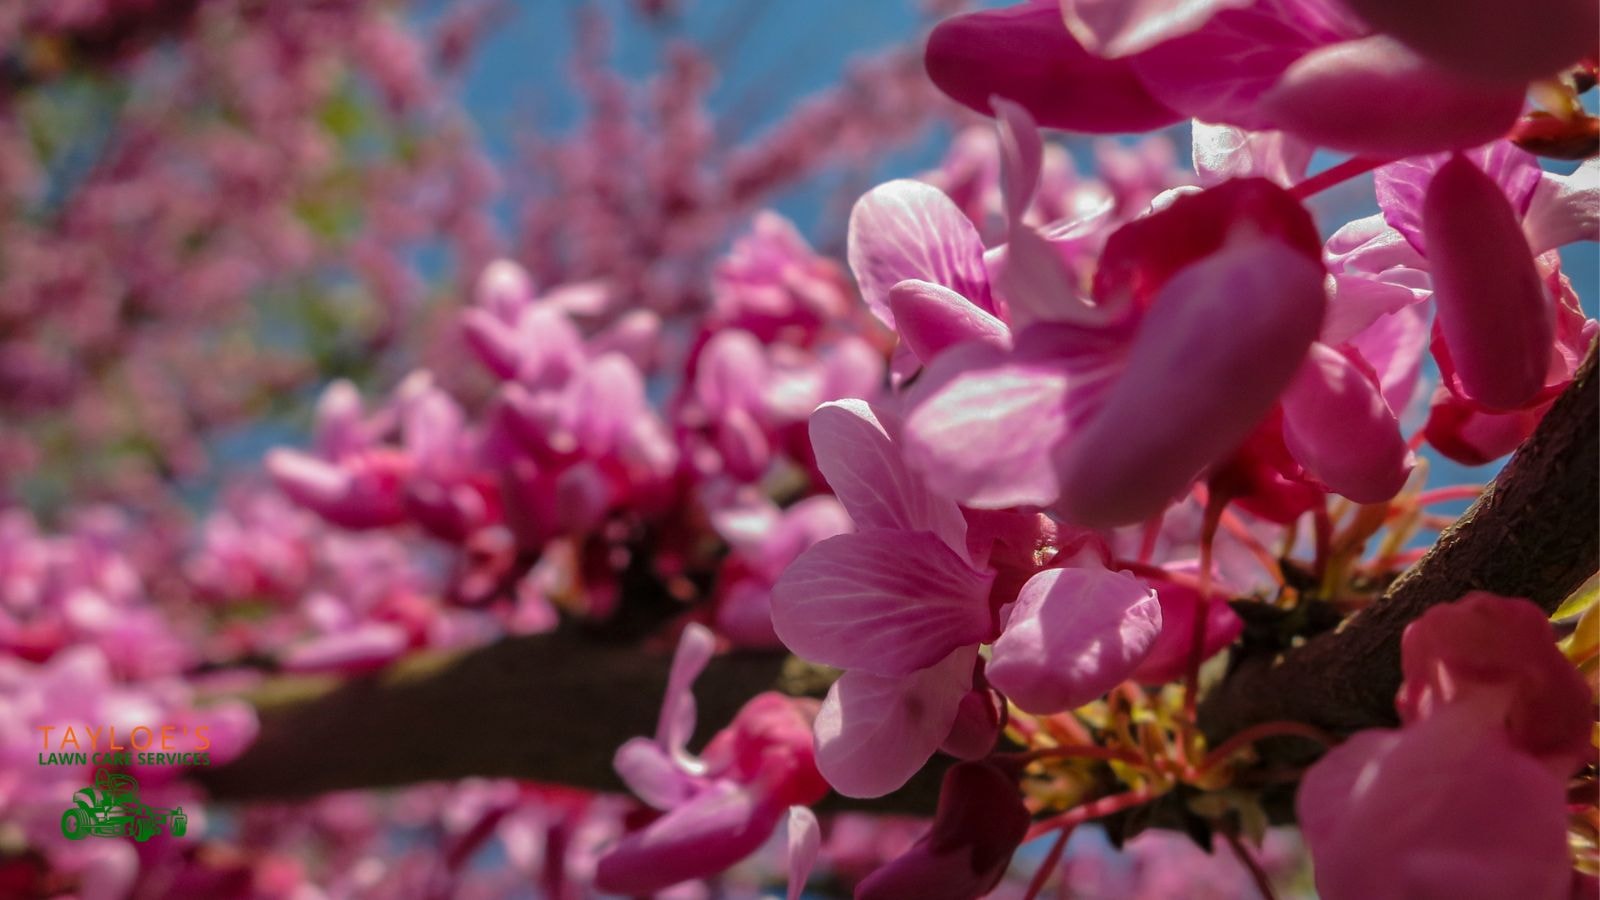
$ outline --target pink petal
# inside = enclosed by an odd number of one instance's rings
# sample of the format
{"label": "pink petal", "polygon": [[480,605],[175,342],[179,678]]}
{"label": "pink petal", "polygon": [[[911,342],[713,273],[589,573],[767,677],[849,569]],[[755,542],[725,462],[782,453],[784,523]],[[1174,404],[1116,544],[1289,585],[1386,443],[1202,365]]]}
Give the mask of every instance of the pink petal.
{"label": "pink petal", "polygon": [[1294,376],[1320,326],[1325,305],[1322,267],[1275,239],[1229,247],[1178,272],[1156,296],[1129,353],[1124,374],[1111,389],[1102,409],[1057,454],[1063,489],[1059,507],[1074,523],[1092,526],[1124,525],[1149,518],[1188,487],[1205,469],[1235,451],[1265,415]]}
{"label": "pink petal", "polygon": [[[1143,684],[1157,685],[1182,679],[1187,673],[1195,619],[1202,605],[1201,597],[1198,591],[1188,586],[1166,581],[1145,580],[1155,590],[1160,606],[1161,630],[1144,659],[1130,677]],[[1204,604],[1207,611],[1205,629],[1202,639],[1201,660],[1207,660],[1229,646],[1243,631],[1244,623],[1223,598],[1215,596],[1210,603]]]}
{"label": "pink petal", "polygon": [[857,900],[902,900],[907,897],[929,900],[954,900],[986,896],[998,886],[1016,850],[1028,833],[1030,817],[1013,776],[992,763],[963,761],[945,773],[932,828],[906,852],[863,879],[856,889]]}
{"label": "pink petal", "polygon": [[880,185],[856,201],[849,220],[847,258],[869,308],[886,326],[895,327],[888,300],[891,288],[903,280],[917,279],[949,288],[987,311],[993,311],[983,259],[983,244],[974,225],[942,191],[926,183],[901,179]]}
{"label": "pink petal", "polygon": [[1086,303],[1078,288],[1079,280],[1072,272],[1058,245],[1030,226],[1018,222],[1012,224],[1008,242],[1000,252],[989,257],[995,285],[1002,305],[1012,325],[1020,330],[1036,322],[1069,322],[1092,325],[1110,317],[1109,311],[1094,308]]}
{"label": "pink petal", "polygon": [[1484,410],[1473,402],[1457,396],[1441,385],[1435,392],[1424,432],[1427,442],[1445,457],[1467,466],[1483,465],[1511,453],[1534,431],[1550,404],[1504,413],[1495,413]]}
{"label": "pink petal", "polygon": [[1253,0],[1061,0],[1061,9],[1069,32],[1090,52],[1103,57],[1115,58],[1137,53],[1197,29],[1220,10],[1249,6]]}
{"label": "pink petal", "polygon": [[1499,186],[1471,161],[1459,155],[1443,165],[1430,183],[1423,207],[1423,230],[1438,306],[1438,322],[1462,386],[1472,398],[1494,409],[1513,409],[1526,403],[1543,389],[1554,339],[1553,313],[1515,213]]}
{"label": "pink petal", "polygon": [[1177,121],[1182,117],[1152,98],[1126,61],[1105,60],[1089,53],[1068,33],[1055,0],[1033,0],[1015,6],[960,15],[941,22],[929,37],[925,61],[932,82],[953,99],[980,113],[989,114],[991,96],[999,96],[1023,106],[1044,127],[1103,133],[1149,131]]}
{"label": "pink petal", "polygon": [[675,756],[681,755],[694,730],[696,719],[696,706],[692,692],[692,685],[709,663],[715,647],[715,639],[709,630],[702,625],[690,623],[680,636],[669,673],[669,678],[657,727],[656,740],[667,752]]}
{"label": "pink petal", "polygon": [[1564,898],[1570,880],[1563,781],[1492,732],[1478,732],[1444,715],[1399,731],[1364,730],[1328,752],[1302,779],[1296,802],[1297,816],[1313,858],[1318,894],[1328,900],[1408,900],[1412,898]]}
{"label": "pink petal", "polygon": [[1144,85],[1159,102],[1190,117],[1259,131],[1279,127],[1261,111],[1260,100],[1290,65],[1310,51],[1343,37],[1328,24],[1292,14],[1286,7],[1292,5],[1272,0],[1261,0],[1243,7],[1218,11],[1198,27],[1128,59]]}
{"label": "pink petal", "polygon": [[1395,417],[1374,380],[1346,355],[1323,344],[1313,343],[1299,372],[1283,394],[1284,436],[1291,453],[1310,473],[1334,491],[1358,503],[1378,503],[1392,498],[1404,485],[1415,462]]}
{"label": "pink petal", "polygon": [[1025,107],[1001,97],[994,97],[992,103],[996,119],[1000,159],[1002,198],[1009,221],[1016,223],[1024,217],[1032,203],[1039,179],[1043,153],[1043,145],[1035,122]]}
{"label": "pink petal", "polygon": [[642,830],[627,836],[599,860],[595,875],[595,886],[608,893],[631,895],[650,894],[683,881],[716,875],[755,851],[768,839],[783,813],[783,808],[774,809],[743,787],[730,782],[715,782],[689,802],[672,810]]}
{"label": "pink petal", "polygon": [[994,628],[986,597],[994,574],[975,572],[949,547],[931,533],[870,529],[826,539],[807,550],[786,570],[772,590],[773,628],[792,652],[816,663],[900,677],[938,661],[955,649],[987,640]]}
{"label": "pink petal", "polygon": [[1595,241],[1600,235],[1600,158],[1590,158],[1570,175],[1565,176],[1543,171],[1531,198],[1523,223],[1532,250],[1536,255],[1578,241]]}
{"label": "pink petal", "polygon": [[1013,702],[1028,712],[1046,714],[1076,708],[1102,695],[1130,675],[1148,653],[1162,627],[1161,609],[1154,592],[1132,575],[1095,568],[1052,569],[1034,576],[1021,590],[1004,632],[993,644],[993,656],[986,670],[990,682]]}
{"label": "pink petal", "polygon": [[1003,350],[1011,347],[1011,331],[1005,324],[955,292],[941,286],[922,281],[908,280],[895,285],[891,290],[888,300],[900,337],[924,363],[931,361],[946,349],[970,340]]}
{"label": "pink petal", "polygon": [[1421,363],[1428,344],[1429,327],[1425,309],[1412,304],[1379,318],[1351,339],[1349,343],[1371,366],[1377,375],[1384,401],[1397,417],[1404,417],[1420,380]]}
{"label": "pink petal", "polygon": [[974,688],[962,697],[955,720],[950,731],[939,748],[944,752],[959,759],[972,760],[983,759],[990,754],[1000,733],[1000,715],[993,692],[986,688]]}
{"label": "pink petal", "polygon": [[911,410],[906,423],[906,460],[938,493],[979,509],[1051,504],[1060,492],[1052,452],[1069,431],[1068,388],[1072,380],[1058,360],[1014,356],[994,347],[972,344],[949,351],[927,368],[911,396]]}
{"label": "pink petal", "polygon": [[815,814],[805,806],[791,806],[788,811],[787,830],[787,847],[788,877],[787,900],[800,900],[807,881],[820,853],[821,845],[821,829]]}
{"label": "pink petal", "polygon": [[904,785],[932,756],[953,726],[961,699],[970,688],[977,647],[958,649],[939,663],[905,677],[883,677],[859,671],[845,672],[830,690],[815,723],[818,768],[836,791],[848,797],[880,797]]}
{"label": "pink petal", "polygon": [[1196,120],[1192,123],[1192,161],[1202,186],[1212,186],[1233,178],[1263,177],[1283,187],[1288,187],[1302,179],[1310,162],[1314,148],[1297,138],[1277,131],[1250,131],[1229,125],[1211,124]]}
{"label": "pink petal", "polygon": [[1537,78],[1554,75],[1588,55],[1593,56],[1600,18],[1593,0],[1548,0],[1527,14],[1498,0],[1341,0],[1344,4],[1378,29],[1387,32],[1433,60],[1468,77],[1522,85]]}
{"label": "pink petal", "polygon": [[859,529],[875,528],[931,532],[941,537],[951,547],[964,555],[966,524],[956,503],[930,491],[922,479],[909,468],[902,458],[902,447],[891,437],[885,424],[894,424],[892,419],[880,421],[880,411],[861,400],[843,400],[821,405],[810,417],[809,433],[819,469]]}
{"label": "pink petal", "polygon": [[1477,146],[1505,134],[1522,111],[1524,85],[1488,86],[1435,67],[1393,39],[1382,35],[1336,44],[1311,52],[1288,68],[1280,81],[1260,98],[1260,113],[1270,125],[1323,147],[1370,156],[1397,157]]}
{"label": "pink petal", "polygon": [[[1374,173],[1374,191],[1384,220],[1401,234],[1419,252],[1425,253],[1422,218],[1425,196],[1437,171],[1453,156],[1446,152],[1402,159],[1378,168]],[[1500,140],[1464,154],[1497,184],[1519,218],[1528,213],[1545,175],[1535,157],[1505,140]],[[1403,265],[1418,265],[1410,262],[1398,262]]]}
{"label": "pink petal", "polygon": [[668,811],[689,801],[702,785],[702,780],[691,775],[655,741],[643,738],[632,738],[617,749],[613,762],[613,768],[632,793],[655,810]]}
{"label": "pink petal", "polygon": [[1486,728],[1503,729],[1515,747],[1546,763],[1554,775],[1565,777],[1594,755],[1590,737],[1594,716],[1593,697],[1584,678],[1556,646],[1556,634],[1543,610],[1528,600],[1475,591],[1452,603],[1435,606],[1407,627],[1402,637],[1403,684],[1395,704],[1407,726],[1439,713],[1448,706],[1467,706]]}

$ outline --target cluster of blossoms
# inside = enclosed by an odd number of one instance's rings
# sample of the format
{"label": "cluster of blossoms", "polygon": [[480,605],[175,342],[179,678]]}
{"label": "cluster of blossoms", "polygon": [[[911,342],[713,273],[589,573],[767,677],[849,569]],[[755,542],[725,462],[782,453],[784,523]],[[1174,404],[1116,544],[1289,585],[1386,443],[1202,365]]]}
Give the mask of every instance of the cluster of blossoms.
{"label": "cluster of blossoms", "polygon": [[[78,506],[47,529],[18,507],[0,510],[0,893],[100,896],[756,896],[787,877],[790,898],[817,884],[865,898],[1242,895],[1308,886],[1329,898],[1573,896],[1600,874],[1600,816],[1593,801],[1599,609],[1593,589],[1550,617],[1532,602],[1478,591],[1443,601],[1404,630],[1394,727],[1338,736],[1294,720],[1207,735],[1197,708],[1239,656],[1284,651],[1372,605],[1447,519],[1428,510],[1478,488],[1428,488],[1426,452],[1474,466],[1504,457],[1535,431],[1596,341],[1559,254],[1600,226],[1595,120],[1577,99],[1595,81],[1594,0],[1560,0],[1535,21],[1489,0],[1040,0],[948,18],[918,54],[899,51],[864,65],[765,134],[732,145],[707,109],[712,67],[700,50],[676,45],[642,92],[608,68],[602,21],[584,17],[573,79],[591,115],[570,139],[533,141],[514,239],[504,240],[489,210],[497,177],[444,102],[431,66],[453,72],[495,7],[452,7],[430,51],[387,4],[88,0],[0,18],[0,212],[22,224],[0,236],[0,407],[27,415],[0,428],[0,486],[85,442],[132,431],[180,482],[199,469],[200,433],[286,387],[324,381],[308,444],[269,450],[261,476],[230,482],[208,515],[160,520]],[[214,766],[246,753],[282,683],[366,674],[414,654],[437,660],[510,636],[625,635],[642,621],[653,645],[676,644],[655,731],[619,746],[612,765],[637,801],[531,782],[486,779],[227,810],[227,826],[190,843],[73,841],[57,828],[62,800],[91,779],[93,765],[36,768],[41,729],[71,720],[123,730],[154,721],[209,732]],[[841,263],[762,202],[835,163],[867,162],[937,114],[934,86],[992,122],[962,128],[937,169],[870,189],[851,210]],[[203,341],[284,317],[267,295],[292,288],[322,303],[328,269],[356,274],[385,313],[352,329],[305,310],[311,358],[218,377]],[[695,689],[719,649],[793,652],[783,691],[755,692],[698,749]],[[74,186],[58,184],[83,136],[50,119],[62,72],[80,72],[86,105],[114,99],[124,122]],[[428,346],[398,354],[426,285],[410,252],[442,235],[473,284],[421,323]],[[894,795],[931,767],[944,769],[932,822],[828,811],[822,800]],[[153,805],[197,807],[209,775],[133,765]],[[1191,171],[1168,135],[1065,146],[1039,132],[1142,133],[1190,120]],[[1325,192],[1370,175],[1376,215],[1343,216]],[[1260,741],[1322,745],[1321,759],[1283,772]],[[355,154],[377,131],[405,145],[393,161]],[[178,40],[175,66],[148,50]],[[1541,158],[1585,161],[1558,175]],[[1300,836],[1268,826],[1293,814]],[[102,73],[133,79],[124,97]]]}
{"label": "cluster of blossoms", "polygon": [[[939,750],[964,760],[950,770],[932,832],[861,886],[856,896],[978,896],[993,889],[1021,841],[1160,800],[1177,789],[1225,790],[1237,744],[1207,752],[1193,720],[1200,664],[1232,642],[1243,626],[1222,599],[1247,595],[1286,611],[1330,601],[1358,609],[1394,568],[1400,527],[1378,559],[1363,563],[1364,545],[1395,512],[1420,509],[1414,450],[1425,441],[1450,458],[1478,464],[1506,454],[1531,433],[1595,339],[1555,250],[1595,236],[1600,193],[1591,162],[1569,177],[1543,171],[1531,150],[1584,159],[1597,151],[1575,90],[1593,83],[1594,4],[1569,3],[1520,32],[1490,3],[1404,14],[1378,3],[1040,0],[945,21],[928,42],[928,72],[953,97],[997,119],[1004,232],[986,243],[965,204],[926,182],[892,181],[864,195],[850,217],[849,260],[868,308],[898,335],[890,395],[825,404],[810,419],[818,467],[856,528],[804,551],[773,587],[773,626],[797,656],[843,670],[815,719],[817,766],[838,792],[870,798],[897,790]],[[1563,785],[1594,762],[1592,689],[1558,650],[1545,614],[1527,602],[1477,594],[1427,615],[1406,632],[1400,733],[1360,733],[1308,771],[1298,805],[1323,897],[1565,895],[1574,886]],[[1044,154],[1036,123],[1080,131],[1143,131],[1191,117],[1197,186],[1165,191],[1143,208],[1071,208],[1053,220],[1035,213]],[[1326,188],[1373,169],[1378,216],[1320,229],[1306,202]],[[1429,351],[1442,375],[1424,426],[1412,440],[1401,429]],[[1312,586],[1296,586],[1281,569],[1303,519],[1315,533]],[[1126,792],[1112,795],[1059,760],[1107,759]],[[1219,536],[1256,550],[1257,566],[1242,577],[1219,566]],[[1315,150],[1357,155],[1307,178]],[[1258,727],[1252,740],[1276,733],[1328,737],[1293,722]],[[1523,113],[1531,81],[1550,97],[1549,109]],[[1183,680],[1182,688],[1148,694],[1131,685]],[[1210,813],[1211,828],[1239,833],[1223,812]],[[1161,724],[1128,732],[1128,714]],[[996,753],[1001,734],[1019,751]]]}

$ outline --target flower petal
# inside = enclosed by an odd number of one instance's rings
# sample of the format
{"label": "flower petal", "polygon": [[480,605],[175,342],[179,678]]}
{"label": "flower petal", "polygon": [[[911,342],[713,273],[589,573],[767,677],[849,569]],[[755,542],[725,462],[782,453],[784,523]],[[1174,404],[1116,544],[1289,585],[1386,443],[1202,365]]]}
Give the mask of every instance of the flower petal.
{"label": "flower petal", "polygon": [[778,635],[793,652],[813,662],[885,675],[904,675],[937,662],[956,648],[986,640],[994,628],[986,597],[994,574],[977,572],[932,533],[870,529],[826,539],[808,549],[786,570],[772,590],[773,625]]}
{"label": "flower petal", "polygon": [[1114,58],[1133,54],[1195,30],[1221,9],[1249,6],[1253,0],[1117,0],[1061,0],[1062,13],[1069,32],[1090,52],[1100,56]]}
{"label": "flower petal", "polygon": [[848,229],[847,259],[870,309],[886,326],[895,327],[888,301],[890,289],[903,280],[915,279],[934,283],[955,291],[986,311],[993,311],[983,259],[983,244],[974,225],[941,190],[925,183],[903,179],[881,184],[860,198],[852,209]]}
{"label": "flower petal", "polygon": [[1335,492],[1359,503],[1378,503],[1392,498],[1403,486],[1415,462],[1395,417],[1374,380],[1344,354],[1321,343],[1313,343],[1301,368],[1282,396],[1285,441],[1298,462]]}
{"label": "flower petal", "polygon": [[1316,49],[1291,65],[1273,88],[1261,96],[1259,110],[1266,123],[1323,147],[1370,156],[1390,158],[1472,147],[1504,135],[1521,112],[1526,85],[1490,86],[1439,68],[1388,36],[1378,35]]}
{"label": "flower petal", "polygon": [[824,404],[811,415],[809,433],[820,471],[859,529],[877,528],[933,532],[964,555],[966,524],[956,502],[936,494],[904,463],[902,446],[890,436],[887,426],[898,424],[862,400],[847,399]]}
{"label": "flower petal", "polygon": [[720,873],[761,847],[771,834],[785,808],[772,808],[741,785],[721,780],[710,785],[689,802],[675,808],[640,831],[628,835],[598,861],[594,885],[604,892],[625,895],[648,895],[675,884]]}
{"label": "flower petal", "polygon": [[1210,466],[1235,450],[1274,404],[1297,370],[1320,326],[1325,305],[1322,267],[1275,239],[1229,247],[1180,271],[1159,290],[1128,355],[1124,374],[1111,389],[1101,410],[1057,454],[1063,492],[1059,507],[1071,522],[1095,527],[1135,523],[1156,513]]}
{"label": "flower petal", "polygon": [[909,280],[895,285],[890,292],[888,300],[900,337],[925,364],[947,349],[970,339],[1001,350],[1011,347],[1011,330],[1001,321],[952,290],[925,281]]}
{"label": "flower petal", "polygon": [[1043,714],[1073,709],[1098,697],[1128,677],[1149,652],[1162,626],[1161,609],[1154,591],[1131,575],[1095,568],[1050,569],[1035,576],[1022,588],[1003,634],[994,642],[992,658],[985,671],[990,682],[1023,710]]}
{"label": "flower petal", "polygon": [[1403,900],[1416,897],[1463,898],[1567,898],[1571,876],[1567,850],[1563,781],[1492,732],[1477,732],[1445,715],[1403,730],[1364,730],[1328,751],[1303,777],[1296,800],[1297,817],[1314,859],[1317,893],[1328,900]]}
{"label": "flower petal", "polygon": [[1544,0],[1533,14],[1524,14],[1499,0],[1341,0],[1343,4],[1378,29],[1396,37],[1428,58],[1470,77],[1523,85],[1534,79],[1555,74],[1594,51],[1595,37],[1600,28],[1596,4],[1590,0]]}
{"label": "flower petal", "polygon": [[1149,131],[1176,122],[1182,116],[1153,99],[1127,62],[1103,59],[1086,51],[1067,30],[1055,0],[1033,0],[1015,6],[960,15],[941,22],[930,35],[926,52],[926,67],[934,84],[951,98],[985,115],[990,112],[990,98],[997,95],[1023,106],[1042,126],[1100,133]]}
{"label": "flower petal", "polygon": [[900,787],[929,760],[951,729],[962,698],[970,689],[976,646],[958,649],[937,664],[904,677],[887,677],[849,670],[832,686],[815,722],[817,766],[834,789],[845,796],[866,798],[882,796]]}
{"label": "flower petal", "polygon": [[1430,183],[1423,206],[1423,231],[1438,307],[1438,324],[1464,390],[1470,397],[1494,409],[1514,409],[1526,403],[1543,389],[1555,338],[1553,312],[1516,214],[1499,186],[1470,160],[1458,155],[1442,166]]}

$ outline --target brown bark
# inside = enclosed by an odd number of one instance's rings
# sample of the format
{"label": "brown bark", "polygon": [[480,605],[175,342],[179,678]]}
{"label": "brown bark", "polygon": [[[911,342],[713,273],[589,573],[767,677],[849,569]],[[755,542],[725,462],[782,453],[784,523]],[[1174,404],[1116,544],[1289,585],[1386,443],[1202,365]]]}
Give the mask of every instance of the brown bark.
{"label": "brown bark", "polygon": [[1200,705],[1200,725],[1216,740],[1258,723],[1284,719],[1310,723],[1338,733],[1395,724],[1394,696],[1400,684],[1400,638],[1406,626],[1435,604],[1450,602],[1475,589],[1530,599],[1550,613],[1600,567],[1600,396],[1597,392],[1595,349],[1593,345],[1573,384],[1563,393],[1535,431],[1471,508],[1439,538],[1427,555],[1396,580],[1379,600],[1332,631],[1278,656],[1242,659]]}

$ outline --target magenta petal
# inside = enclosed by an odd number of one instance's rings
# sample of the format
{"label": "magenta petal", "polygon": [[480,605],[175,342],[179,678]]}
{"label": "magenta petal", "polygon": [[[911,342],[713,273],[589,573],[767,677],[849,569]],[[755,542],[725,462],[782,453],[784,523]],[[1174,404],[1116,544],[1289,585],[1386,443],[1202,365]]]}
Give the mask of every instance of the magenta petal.
{"label": "magenta petal", "polygon": [[1263,177],[1281,186],[1288,187],[1303,179],[1314,150],[1308,143],[1282,132],[1249,131],[1229,125],[1211,124],[1196,120],[1192,124],[1192,161],[1201,185],[1212,186],[1232,178]]}
{"label": "magenta petal", "polygon": [[632,793],[645,803],[658,810],[668,811],[689,801],[700,787],[701,781],[690,775],[657,742],[643,738],[633,738],[618,748],[613,760],[613,768]]}
{"label": "magenta petal", "polygon": [[1553,75],[1595,51],[1596,35],[1600,30],[1600,15],[1593,0],[1543,0],[1536,9],[1523,10],[1498,0],[1341,0],[1344,4],[1378,29],[1387,32],[1433,60],[1469,77],[1522,85],[1537,78]]}
{"label": "magenta petal", "polygon": [[1234,125],[1252,130],[1263,130],[1278,127],[1260,111],[1260,100],[1292,63],[1321,45],[1341,39],[1342,35],[1320,23],[1293,14],[1276,0],[1259,0],[1241,8],[1219,10],[1197,29],[1164,42],[1128,59],[1142,82],[1159,102],[1192,118]]}
{"label": "magenta petal", "polygon": [[1008,218],[1014,224],[1022,219],[1032,203],[1039,179],[1043,153],[1043,145],[1035,121],[1023,106],[997,96],[992,102],[996,118],[1000,156],[1002,197]]}
{"label": "magenta petal", "polygon": [[888,299],[901,338],[925,364],[947,349],[970,340],[1003,350],[1011,347],[1011,332],[1005,324],[952,290],[924,281],[908,280],[893,286]]}
{"label": "magenta petal", "polygon": [[1487,412],[1471,401],[1457,396],[1441,385],[1435,391],[1424,433],[1428,443],[1446,457],[1467,466],[1483,465],[1511,453],[1532,433],[1548,408],[1548,404],[1506,413]]}
{"label": "magenta petal", "polygon": [[862,196],[853,207],[848,226],[847,259],[870,309],[886,326],[895,327],[888,296],[894,285],[912,278],[949,288],[987,311],[993,310],[983,258],[983,243],[972,221],[939,189],[921,182],[903,179],[882,184]]}
{"label": "magenta petal", "polygon": [[[1402,159],[1380,167],[1374,173],[1374,191],[1383,219],[1396,230],[1420,253],[1425,253],[1422,219],[1425,196],[1434,176],[1451,155],[1446,152]],[[1519,219],[1527,214],[1546,176],[1535,157],[1507,141],[1499,140],[1464,154],[1497,184]]]}
{"label": "magenta petal", "polygon": [[1474,399],[1493,409],[1512,409],[1524,405],[1543,389],[1554,340],[1554,316],[1515,212],[1497,184],[1469,160],[1459,155],[1443,165],[1430,183],[1423,207],[1423,230],[1438,308],[1438,322],[1463,389]]}
{"label": "magenta petal", "polygon": [[976,111],[989,114],[991,96],[999,96],[1022,105],[1042,126],[1100,133],[1143,132],[1177,122],[1182,116],[1153,99],[1127,62],[1102,59],[1089,53],[1068,33],[1056,0],[1032,0],[1015,6],[960,15],[941,22],[929,37],[925,61],[932,82],[950,97]]}
{"label": "magenta petal", "polygon": [[833,685],[815,721],[817,766],[834,789],[847,797],[880,797],[904,785],[931,757],[952,728],[962,698],[970,688],[977,647],[957,650],[937,664],[904,677],[885,677],[849,670]]}
{"label": "magenta petal", "polygon": [[987,599],[993,573],[977,573],[945,543],[931,533],[870,529],[826,539],[808,549],[782,575],[772,591],[773,628],[794,653],[817,663],[887,675],[903,675],[935,663],[956,648],[988,639],[993,627]]}
{"label": "magenta petal", "polygon": [[1060,492],[1052,454],[1071,426],[1067,403],[1069,378],[1065,367],[1055,360],[1014,356],[991,346],[972,344],[948,352],[927,368],[911,396],[912,409],[905,424],[906,463],[925,475],[932,488],[969,506],[988,509],[1024,505],[1042,506],[1053,502]]}
{"label": "magenta petal", "polygon": [[1578,241],[1595,241],[1600,235],[1600,158],[1590,158],[1570,175],[1564,176],[1544,171],[1533,194],[1523,224],[1532,250],[1536,255]]}
{"label": "magenta petal", "polygon": [[859,529],[876,528],[933,532],[964,555],[966,523],[956,502],[933,493],[902,459],[902,447],[891,438],[885,424],[894,424],[892,419],[880,421],[880,411],[863,401],[851,399],[822,404],[810,417],[809,433],[820,471]]}
{"label": "magenta petal", "polygon": [[1272,406],[1297,371],[1322,322],[1325,305],[1322,267],[1279,241],[1269,239],[1228,248],[1179,271],[1157,293],[1129,353],[1124,372],[1084,431],[1067,442],[1057,457],[1064,491],[1059,506],[1072,522],[1096,527],[1140,522],[1162,509],[1208,467],[1238,448]]}
{"label": "magenta petal", "polygon": [[[1148,654],[1130,677],[1143,684],[1157,685],[1182,679],[1187,673],[1195,620],[1202,605],[1201,595],[1193,588],[1171,582],[1150,582],[1156,591],[1161,611],[1161,629]],[[1211,602],[1204,604],[1206,611],[1205,633],[1202,637],[1201,660],[1207,660],[1231,644],[1243,631],[1244,623],[1223,598],[1214,596]]]}
{"label": "magenta petal", "polygon": [[1415,462],[1395,417],[1383,397],[1377,384],[1346,355],[1321,343],[1313,343],[1300,370],[1283,394],[1284,438],[1292,454],[1310,473],[1336,492],[1358,503],[1378,503],[1392,498],[1403,486]]}
{"label": "magenta petal", "polygon": [[939,748],[944,752],[960,759],[975,760],[987,757],[993,748],[1000,733],[1001,721],[993,692],[986,688],[974,688],[962,697],[956,718],[949,733]]}
{"label": "magenta petal", "polygon": [[690,623],[681,634],[670,669],[667,687],[658,721],[656,738],[661,745],[669,754],[681,754],[693,733],[696,722],[696,706],[692,692],[693,683],[708,664],[714,651],[715,641],[710,631],[702,625]]}
{"label": "magenta petal", "polygon": [[1099,56],[1114,58],[1136,53],[1195,30],[1221,9],[1249,6],[1254,0],[1061,0],[1061,10],[1069,32],[1090,52]]}
{"label": "magenta petal", "polygon": [[1402,721],[1409,726],[1458,704],[1471,708],[1461,715],[1474,717],[1484,727],[1504,732],[1516,748],[1540,760],[1558,777],[1567,776],[1595,754],[1591,739],[1594,716],[1593,696],[1584,677],[1556,646],[1556,633],[1544,611],[1528,600],[1475,591],[1455,602],[1436,605],[1404,629],[1401,644],[1403,683],[1395,702]]}
{"label": "magenta petal", "polygon": [[640,831],[627,836],[599,860],[594,885],[608,893],[642,896],[690,879],[707,877],[720,873],[759,848],[771,834],[784,809],[772,809],[743,786],[728,782],[714,782],[687,804],[682,804]]}
{"label": "magenta petal", "polygon": [[1161,609],[1153,590],[1131,575],[1095,568],[1052,569],[1032,577],[1020,591],[1004,632],[993,644],[993,656],[985,672],[992,684],[1025,711],[1046,714],[1075,708],[1095,699],[1130,676],[1149,651],[1162,627]]}
{"label": "magenta petal", "polygon": [[1297,816],[1313,858],[1318,894],[1328,900],[1408,900],[1412,898],[1565,898],[1570,879],[1563,782],[1532,758],[1513,749],[1500,734],[1475,730],[1446,715],[1398,731],[1371,730],[1358,733],[1330,751],[1303,776],[1296,802]]}
{"label": "magenta petal", "polygon": [[787,852],[788,874],[787,900],[800,900],[806,884],[818,858],[821,847],[821,832],[820,825],[814,813],[804,806],[791,806],[788,811],[787,828]]}
{"label": "magenta petal", "polygon": [[1524,85],[1488,86],[1434,66],[1391,38],[1380,35],[1337,44],[1314,51],[1290,66],[1276,86],[1261,97],[1260,112],[1271,125],[1323,147],[1371,156],[1396,157],[1477,146],[1505,134],[1522,110]]}
{"label": "magenta petal", "polygon": [[1012,325],[1020,330],[1036,322],[1052,321],[1088,324],[1107,319],[1107,311],[1094,309],[1084,301],[1078,288],[1079,283],[1055,243],[1030,226],[1014,221],[1002,252],[990,256],[995,285],[1002,305]]}

